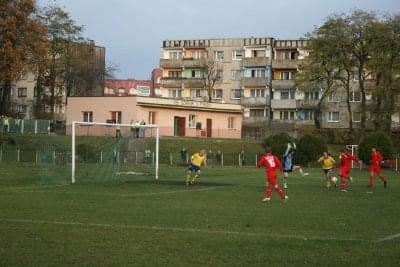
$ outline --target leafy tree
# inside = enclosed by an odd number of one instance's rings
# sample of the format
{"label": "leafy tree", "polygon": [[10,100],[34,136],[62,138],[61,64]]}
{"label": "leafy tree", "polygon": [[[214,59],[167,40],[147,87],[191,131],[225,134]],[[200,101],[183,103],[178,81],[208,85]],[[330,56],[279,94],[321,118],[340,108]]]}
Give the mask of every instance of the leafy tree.
{"label": "leafy tree", "polygon": [[371,150],[374,147],[380,151],[385,159],[390,159],[392,158],[394,154],[394,150],[393,145],[389,136],[382,132],[377,132],[366,135],[359,144],[358,151],[359,156],[362,161],[368,164],[369,164],[370,160]]}
{"label": "leafy tree", "polygon": [[35,2],[31,0],[10,0],[0,2],[0,90],[0,115],[6,114],[10,112],[10,101],[11,85],[13,81],[19,78],[23,70],[33,63],[36,57],[40,57],[45,53],[47,44],[46,35],[46,28],[35,16],[36,9]]}
{"label": "leafy tree", "polygon": [[274,154],[281,158],[285,151],[287,147],[287,143],[292,142],[295,140],[286,133],[279,133],[281,134],[272,135],[266,138],[263,143],[263,147],[265,148],[270,147],[272,150],[273,154]]}
{"label": "leafy tree", "polygon": [[327,151],[327,147],[324,140],[321,136],[313,134],[304,134],[299,140],[297,144],[296,160],[301,164],[307,164],[307,163],[316,161],[321,154],[325,151]]}

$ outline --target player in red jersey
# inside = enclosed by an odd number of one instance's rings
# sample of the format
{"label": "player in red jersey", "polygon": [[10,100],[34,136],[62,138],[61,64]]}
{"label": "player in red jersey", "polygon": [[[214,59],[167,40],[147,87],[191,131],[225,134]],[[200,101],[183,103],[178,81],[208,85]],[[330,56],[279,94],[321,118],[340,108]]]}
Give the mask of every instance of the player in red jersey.
{"label": "player in red jersey", "polygon": [[384,187],[387,187],[387,182],[382,174],[381,167],[381,162],[383,159],[383,157],[380,152],[375,149],[377,148],[372,148],[371,151],[372,152],[371,155],[370,170],[370,174],[369,178],[368,187],[372,187],[374,183],[375,174],[377,174],[380,178],[384,184]]}
{"label": "player in red jersey", "polygon": [[281,162],[277,157],[272,154],[271,148],[267,148],[266,151],[267,153],[262,156],[258,162],[257,165],[258,168],[262,167],[266,167],[266,172],[267,180],[264,192],[264,197],[261,201],[266,202],[270,201],[272,194],[272,189],[274,188],[275,190],[285,202],[288,200],[288,196],[285,193],[279,186],[277,183],[277,178],[276,169],[279,169],[282,173],[283,171],[283,167]]}
{"label": "player in red jersey", "polygon": [[346,149],[345,148],[340,155],[341,162],[340,165],[339,174],[341,178],[341,191],[346,193],[347,189],[347,179],[350,179],[351,163],[352,161],[356,161],[360,162],[359,158],[358,157],[353,155]]}

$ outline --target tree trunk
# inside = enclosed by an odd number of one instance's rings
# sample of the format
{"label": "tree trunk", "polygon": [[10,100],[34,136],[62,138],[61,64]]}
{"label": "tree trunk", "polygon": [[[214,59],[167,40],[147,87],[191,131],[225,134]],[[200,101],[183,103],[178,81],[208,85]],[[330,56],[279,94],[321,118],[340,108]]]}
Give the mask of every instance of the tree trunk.
{"label": "tree trunk", "polygon": [[6,80],[4,83],[3,87],[1,88],[0,99],[0,115],[6,115],[10,110],[9,111],[10,105],[11,86],[11,82],[10,80]]}
{"label": "tree trunk", "polygon": [[349,116],[349,135],[352,135],[354,131],[353,127],[353,123],[352,112],[350,100],[350,73],[347,73],[347,77],[345,82],[345,86],[347,95],[346,104],[347,104],[347,108]]}
{"label": "tree trunk", "polygon": [[54,116],[55,98],[55,91],[57,75],[56,74],[56,60],[55,55],[53,55],[50,70],[50,109],[51,107],[50,113],[50,117],[53,121],[54,120]]}
{"label": "tree trunk", "polygon": [[360,126],[361,134],[364,135],[366,127],[366,96],[364,80],[364,65],[362,62],[359,67],[358,72],[359,86],[361,94],[361,124]]}

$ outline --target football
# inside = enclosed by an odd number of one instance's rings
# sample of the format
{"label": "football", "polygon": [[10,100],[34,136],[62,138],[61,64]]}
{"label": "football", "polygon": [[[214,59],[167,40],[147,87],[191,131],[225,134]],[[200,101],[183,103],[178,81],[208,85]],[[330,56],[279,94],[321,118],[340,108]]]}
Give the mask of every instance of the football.
{"label": "football", "polygon": [[337,177],[333,176],[331,179],[331,180],[333,183],[337,183],[338,179]]}

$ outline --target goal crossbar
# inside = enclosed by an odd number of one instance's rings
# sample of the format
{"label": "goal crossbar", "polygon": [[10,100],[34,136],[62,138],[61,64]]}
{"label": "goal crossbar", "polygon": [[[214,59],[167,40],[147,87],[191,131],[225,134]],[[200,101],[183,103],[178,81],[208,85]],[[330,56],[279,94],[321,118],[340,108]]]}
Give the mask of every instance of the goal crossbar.
{"label": "goal crossbar", "polygon": [[93,125],[106,126],[115,127],[119,126],[122,127],[145,128],[152,128],[156,129],[156,133],[155,164],[155,179],[158,180],[159,164],[159,125],[150,124],[146,125],[132,124],[124,124],[110,123],[94,122],[90,122],[72,121],[72,133],[71,131],[72,139],[72,150],[71,148],[72,160],[71,169],[72,173],[71,178],[71,183],[75,183],[76,181],[75,177],[76,165],[76,125],[84,125],[88,126]]}

